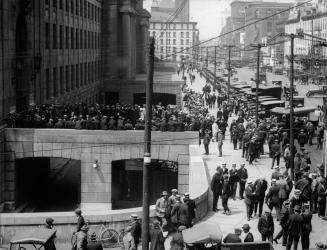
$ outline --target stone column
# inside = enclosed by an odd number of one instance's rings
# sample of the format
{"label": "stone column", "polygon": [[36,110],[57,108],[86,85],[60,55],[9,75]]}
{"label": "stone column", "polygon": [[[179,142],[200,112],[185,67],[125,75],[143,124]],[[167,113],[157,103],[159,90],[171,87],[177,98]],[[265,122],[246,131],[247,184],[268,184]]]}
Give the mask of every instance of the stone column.
{"label": "stone column", "polygon": [[141,57],[139,61],[141,64],[140,70],[142,74],[146,72],[147,62],[147,54],[149,46],[148,47],[149,43],[149,20],[151,16],[149,12],[144,9],[143,8],[140,12],[140,17],[141,35],[142,47],[144,48],[139,55]]}
{"label": "stone column", "polygon": [[122,14],[123,42],[122,47],[123,45],[123,53],[122,68],[124,76],[128,78],[132,78],[133,74],[132,69],[132,42],[131,17],[134,13],[134,9],[131,7],[130,2],[129,0],[125,0],[122,7],[121,6],[120,11]]}

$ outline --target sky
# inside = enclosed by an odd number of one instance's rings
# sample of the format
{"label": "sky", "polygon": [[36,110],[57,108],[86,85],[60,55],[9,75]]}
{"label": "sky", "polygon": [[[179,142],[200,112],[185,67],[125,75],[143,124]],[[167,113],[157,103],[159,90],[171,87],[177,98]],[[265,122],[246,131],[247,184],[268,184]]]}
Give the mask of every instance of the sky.
{"label": "sky", "polygon": [[[190,15],[191,21],[198,22],[197,26],[200,31],[200,40],[206,40],[219,35],[222,27],[223,27],[225,20],[230,14],[230,3],[234,0],[190,0]],[[150,11],[152,0],[144,0],[144,8]],[[293,0],[268,0],[266,1],[287,2],[293,2]]]}

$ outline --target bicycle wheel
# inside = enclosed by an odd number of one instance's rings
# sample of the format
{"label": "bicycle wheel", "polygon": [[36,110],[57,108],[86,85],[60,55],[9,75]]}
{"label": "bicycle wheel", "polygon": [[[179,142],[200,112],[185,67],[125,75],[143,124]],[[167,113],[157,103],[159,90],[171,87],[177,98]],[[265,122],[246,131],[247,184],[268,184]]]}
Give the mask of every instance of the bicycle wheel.
{"label": "bicycle wheel", "polygon": [[107,228],[103,230],[100,235],[100,240],[105,248],[109,248],[116,247],[118,244],[118,233],[115,229]]}
{"label": "bicycle wheel", "polygon": [[123,229],[121,230],[120,231],[118,237],[118,242],[120,247],[123,248],[124,248],[123,238],[125,235],[125,230]]}

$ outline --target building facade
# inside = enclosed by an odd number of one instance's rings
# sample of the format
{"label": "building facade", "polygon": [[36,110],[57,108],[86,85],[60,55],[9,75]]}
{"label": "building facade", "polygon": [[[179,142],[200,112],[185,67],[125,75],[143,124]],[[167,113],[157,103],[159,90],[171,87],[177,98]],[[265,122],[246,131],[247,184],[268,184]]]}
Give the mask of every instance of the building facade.
{"label": "building facade", "polygon": [[145,72],[145,57],[148,40],[148,31],[150,14],[143,8],[143,2],[134,0],[108,0],[104,1],[98,0],[3,0],[0,4],[1,31],[0,36],[1,60],[0,74],[1,90],[0,117],[2,121],[9,111],[24,111],[32,104],[86,102],[84,103],[105,102],[103,90],[104,85],[110,85],[113,79],[133,79],[137,73]]}
{"label": "building facade", "polygon": [[195,48],[193,47],[199,43],[199,31],[196,26],[198,24],[195,22],[175,22],[167,25],[168,27],[164,29],[165,23],[161,22],[157,22],[151,21],[150,26],[150,35],[156,38],[155,56],[159,59],[166,61],[180,62],[184,58],[191,58],[195,53]]}
{"label": "building facade", "polygon": [[[327,2],[319,0],[314,3],[304,5],[299,8],[293,10],[289,17],[284,31],[288,34],[296,34],[302,31],[305,35],[304,38],[296,38],[294,43],[295,67],[296,75],[307,82],[308,78],[317,80],[317,78],[321,77],[325,78],[327,61],[326,62],[327,51],[326,47],[317,46],[321,42],[327,39]],[[289,57],[291,52],[290,41],[287,41],[284,46],[285,52],[285,57],[284,66],[288,68],[289,66]],[[301,73],[305,70],[306,74]]]}

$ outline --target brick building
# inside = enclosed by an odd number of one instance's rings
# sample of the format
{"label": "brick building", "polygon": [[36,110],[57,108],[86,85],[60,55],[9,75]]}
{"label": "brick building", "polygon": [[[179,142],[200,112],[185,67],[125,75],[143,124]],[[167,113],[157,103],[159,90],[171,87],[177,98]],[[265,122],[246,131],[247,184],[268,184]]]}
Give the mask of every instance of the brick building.
{"label": "brick building", "polygon": [[83,102],[90,103],[106,100],[103,87],[111,84],[112,79],[133,79],[137,73],[145,71],[145,52],[148,36],[148,25],[149,13],[143,9],[143,2],[134,0],[29,0],[3,0],[0,4],[0,54],[1,58],[0,77],[0,119],[2,120],[8,112],[26,110],[30,104]]}

